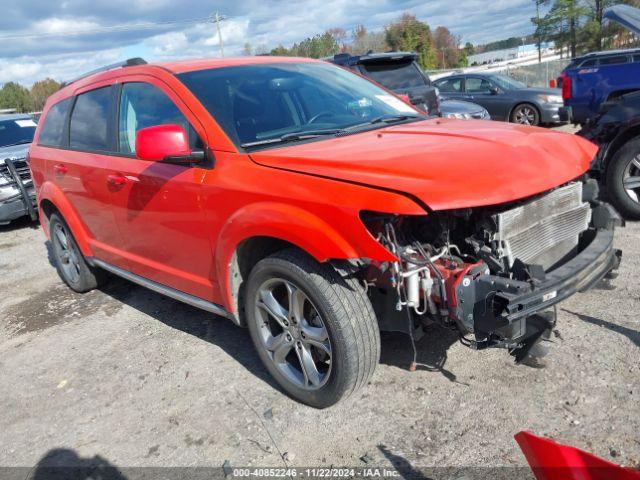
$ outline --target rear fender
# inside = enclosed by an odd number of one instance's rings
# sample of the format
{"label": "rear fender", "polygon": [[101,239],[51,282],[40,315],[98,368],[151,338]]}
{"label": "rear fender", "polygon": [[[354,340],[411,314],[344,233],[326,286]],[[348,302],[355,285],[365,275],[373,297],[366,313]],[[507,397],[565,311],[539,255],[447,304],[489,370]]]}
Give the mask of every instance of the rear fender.
{"label": "rear fender", "polygon": [[68,201],[62,191],[53,183],[49,181],[45,181],[40,188],[38,192],[38,205],[40,221],[47,238],[50,238],[50,233],[48,227],[48,222],[42,208],[43,202],[47,200],[52,203],[62,216],[69,227],[80,250],[85,257],[89,257],[93,256],[92,252],[89,246],[87,230],[80,220],[75,210]]}
{"label": "rear fender", "polygon": [[234,313],[236,309],[231,286],[231,266],[234,254],[242,241],[255,237],[269,237],[282,240],[296,246],[311,255],[320,263],[333,259],[342,259],[369,258],[382,261],[392,261],[396,258],[374,239],[363,225],[359,225],[358,246],[351,242],[329,223],[310,212],[298,207],[272,202],[249,205],[235,213],[220,232],[215,253],[217,277],[220,281],[221,291],[227,310]]}

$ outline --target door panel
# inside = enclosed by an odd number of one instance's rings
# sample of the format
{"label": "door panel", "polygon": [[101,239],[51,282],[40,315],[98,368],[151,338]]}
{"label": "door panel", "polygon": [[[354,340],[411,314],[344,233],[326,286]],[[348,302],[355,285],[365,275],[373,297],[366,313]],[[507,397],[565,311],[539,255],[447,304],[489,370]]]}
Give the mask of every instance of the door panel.
{"label": "door panel", "polygon": [[508,114],[512,101],[508,93],[499,88],[497,93],[492,93],[491,88],[498,88],[488,80],[480,77],[467,77],[465,80],[465,100],[478,104],[487,109],[493,120],[508,120]]}
{"label": "door panel", "polygon": [[111,208],[111,195],[107,181],[109,156],[106,152],[111,149],[109,119],[113,110],[112,89],[109,85],[80,93],[76,99],[72,109],[69,130],[69,146],[71,150],[59,150],[58,158],[53,162],[52,171],[56,183],[62,190],[88,231],[91,250],[96,257],[123,268],[128,268],[121,247],[121,238]]}
{"label": "door panel", "polygon": [[191,167],[139,160],[133,154],[136,132],[142,128],[165,124],[179,124],[191,132],[192,148],[202,147],[201,141],[184,114],[159,86],[144,82],[123,83],[118,118],[118,148],[121,155],[110,158],[111,192],[114,215],[123,237],[123,245],[131,271],[146,278],[207,300],[212,300],[217,288],[214,284],[213,256],[202,204],[202,181],[205,170]]}

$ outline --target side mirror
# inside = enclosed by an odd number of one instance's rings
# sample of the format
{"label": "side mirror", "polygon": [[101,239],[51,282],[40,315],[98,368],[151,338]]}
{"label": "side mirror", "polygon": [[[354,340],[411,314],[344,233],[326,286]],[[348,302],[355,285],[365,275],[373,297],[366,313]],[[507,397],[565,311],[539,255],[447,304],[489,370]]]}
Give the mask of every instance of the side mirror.
{"label": "side mirror", "polygon": [[498,95],[500,92],[499,88],[495,87],[492,87],[490,90],[491,95]]}
{"label": "side mirror", "polygon": [[190,148],[188,135],[184,128],[178,125],[172,124],[167,125],[161,125],[144,128],[138,131],[136,137],[136,156],[142,160],[188,165],[202,161],[204,158],[204,152],[200,151],[192,151]]}

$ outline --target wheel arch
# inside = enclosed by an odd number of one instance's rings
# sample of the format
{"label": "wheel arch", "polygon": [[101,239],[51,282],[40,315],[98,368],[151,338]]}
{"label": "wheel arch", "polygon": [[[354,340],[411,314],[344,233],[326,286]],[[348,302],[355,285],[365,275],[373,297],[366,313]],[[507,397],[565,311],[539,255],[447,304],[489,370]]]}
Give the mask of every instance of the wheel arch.
{"label": "wheel arch", "polygon": [[618,151],[631,141],[635,139],[640,139],[640,122],[638,122],[618,134],[609,144],[606,149],[602,166],[602,171],[603,175],[606,175],[609,164]]}
{"label": "wheel arch", "polygon": [[40,216],[40,221],[46,236],[49,238],[50,234],[48,226],[50,217],[54,213],[59,213],[65,221],[72,233],[81,252],[86,257],[91,257],[92,255],[88,240],[88,234],[85,227],[74,209],[59,188],[50,182],[45,182],[40,189],[38,193],[38,205]]}
{"label": "wheel arch", "polygon": [[226,310],[235,316],[236,323],[242,324],[239,308],[242,291],[242,284],[251,267],[261,259],[283,248],[296,248],[306,253],[320,263],[336,259],[353,259],[365,257],[386,260],[390,260],[394,257],[370,236],[363,224],[361,228],[371,240],[367,254],[363,255],[359,248],[345,238],[338,230],[321,218],[299,207],[276,203],[260,203],[245,207],[232,216],[218,234],[215,253],[216,271],[219,281],[220,291]]}

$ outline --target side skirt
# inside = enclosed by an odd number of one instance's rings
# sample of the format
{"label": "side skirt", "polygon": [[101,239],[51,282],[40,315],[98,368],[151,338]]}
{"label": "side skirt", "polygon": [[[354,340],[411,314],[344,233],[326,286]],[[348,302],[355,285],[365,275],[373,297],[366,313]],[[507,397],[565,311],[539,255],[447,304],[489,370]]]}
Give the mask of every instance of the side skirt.
{"label": "side skirt", "polygon": [[172,288],[140,276],[95,258],[87,258],[87,262],[92,266],[101,268],[113,274],[144,287],[161,294],[179,301],[201,309],[233,320],[233,315],[225,310],[222,306]]}

